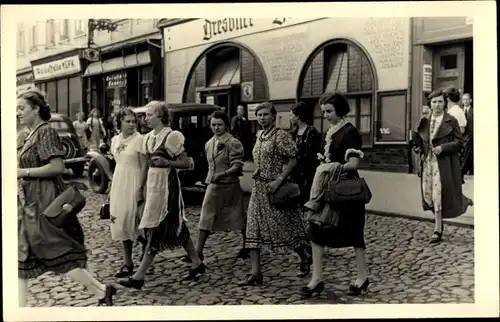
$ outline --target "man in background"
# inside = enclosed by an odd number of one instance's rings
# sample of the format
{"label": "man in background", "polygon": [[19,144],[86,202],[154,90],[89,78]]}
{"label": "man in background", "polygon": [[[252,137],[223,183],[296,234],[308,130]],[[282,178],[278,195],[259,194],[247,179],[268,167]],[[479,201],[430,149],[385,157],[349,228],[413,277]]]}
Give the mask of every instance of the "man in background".
{"label": "man in background", "polygon": [[249,122],[246,116],[246,111],[244,107],[240,104],[237,108],[237,115],[232,118],[231,123],[231,134],[236,138],[243,144],[245,152],[245,158],[249,157],[251,150],[250,151],[251,145],[249,132]]}
{"label": "man in background", "polygon": [[463,148],[462,155],[463,153],[462,171],[463,176],[467,174],[473,175],[474,171],[473,160],[473,116],[472,99],[470,93],[465,93],[462,97],[462,102],[464,107],[464,112],[467,122],[463,136]]}

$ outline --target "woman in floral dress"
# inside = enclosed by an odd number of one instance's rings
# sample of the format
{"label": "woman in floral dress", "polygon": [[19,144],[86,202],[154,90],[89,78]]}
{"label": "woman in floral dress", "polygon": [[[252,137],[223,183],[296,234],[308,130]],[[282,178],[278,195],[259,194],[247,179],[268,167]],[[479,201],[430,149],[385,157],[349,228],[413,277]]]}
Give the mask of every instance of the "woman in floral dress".
{"label": "woman in floral dress", "polygon": [[17,108],[17,115],[22,125],[29,129],[30,133],[18,153],[18,266],[19,288],[19,303],[21,307],[26,306],[29,279],[34,279],[47,272],[53,272],[57,274],[64,274],[83,285],[99,299],[99,305],[113,306],[113,295],[117,292],[113,285],[105,285],[96,280],[86,268],[87,264],[87,251],[84,244],[84,234],[77,217],[70,217],[64,227],[56,226],[53,221],[42,213],[65,189],[66,185],[63,181],[64,165],[63,161],[64,151],[58,134],[47,122],[51,117],[50,109],[43,94],[36,87],[18,95]]}
{"label": "woman in floral dress", "polygon": [[140,203],[144,201],[144,187],[147,168],[147,161],[142,152],[143,136],[137,132],[137,123],[136,114],[129,108],[118,111],[116,116],[117,120],[117,125],[121,133],[112,138],[110,150],[116,162],[116,166],[113,174],[113,178],[110,191],[110,227],[112,240],[122,242],[124,251],[124,263],[115,277],[124,277],[132,275],[134,271],[134,266],[132,260],[132,255],[133,243],[137,240],[138,234],[138,207]]}
{"label": "woman in floral dress", "polygon": [[147,243],[145,253],[139,268],[131,277],[119,281],[120,284],[126,287],[139,289],[143,288],[145,276],[157,253],[182,246],[186,251],[191,260],[191,267],[188,274],[182,279],[187,280],[193,280],[200,274],[205,273],[205,266],[198,257],[184,219],[184,204],[177,169],[193,169],[193,160],[187,156],[184,146],[184,137],[181,132],[172,130],[168,125],[169,117],[168,108],[164,102],[153,101],[148,104],[148,109],[146,113],[146,121],[153,130],[144,136],[142,150],[149,160],[149,166],[146,184],[146,199],[143,214],[138,228],[144,230]]}
{"label": "woman in floral dress", "polygon": [[245,247],[249,249],[252,266],[251,274],[244,280],[239,283],[240,286],[262,284],[263,278],[260,265],[260,251],[262,247],[268,247],[274,251],[278,250],[293,249],[299,254],[301,261],[305,266],[310,261],[305,249],[308,243],[304,226],[300,214],[299,205],[291,205],[287,207],[277,207],[270,204],[269,193],[275,192],[287,179],[296,163],[297,149],[290,133],[276,127],[276,111],[272,103],[266,102],[258,106],[255,113],[262,130],[257,133],[257,140],[253,150],[253,155],[257,168],[253,176],[254,180],[247,215],[246,242]]}

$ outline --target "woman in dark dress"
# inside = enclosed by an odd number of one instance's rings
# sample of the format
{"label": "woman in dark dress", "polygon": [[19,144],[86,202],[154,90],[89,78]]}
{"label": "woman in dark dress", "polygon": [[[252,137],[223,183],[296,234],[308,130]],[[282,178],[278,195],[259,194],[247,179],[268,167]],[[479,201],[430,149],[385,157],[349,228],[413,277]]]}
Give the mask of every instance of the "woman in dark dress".
{"label": "woman in dark dress", "polygon": [[[339,248],[354,247],[358,274],[356,280],[349,288],[348,295],[358,295],[367,289],[369,283],[366,265],[364,233],[365,217],[365,206],[363,202],[341,209],[335,209],[339,214],[338,226],[322,227],[313,222],[308,223],[308,234],[311,241],[313,260],[313,275],[308,285],[300,291],[305,296],[311,296],[314,292],[321,293],[324,288],[324,284],[322,280],[322,260],[324,247]],[[349,177],[359,177],[357,169],[359,161],[363,156],[361,135],[354,125],[346,121],[344,117],[349,113],[350,109],[347,100],[340,94],[324,94],[319,101],[323,115],[331,125],[326,135],[323,159],[325,163],[336,162],[342,165],[342,173]]]}
{"label": "woman in dark dress", "polygon": [[320,163],[318,159],[317,154],[321,152],[322,144],[322,140],[321,133],[313,126],[306,124],[307,107],[306,104],[302,102],[298,102],[293,107],[290,113],[292,123],[295,127],[292,133],[293,138],[296,143],[298,151],[297,164],[292,171],[291,177],[298,183],[301,191],[301,204],[304,204],[308,200],[315,172],[317,167]]}
{"label": "woman in dark dress", "polygon": [[26,306],[26,300],[28,289],[28,280],[33,279],[49,271],[58,274],[64,274],[83,285],[99,299],[99,305],[113,306],[112,296],[117,292],[113,285],[105,285],[96,280],[86,268],[87,264],[87,257],[82,228],[75,215],[64,227],[55,226],[54,221],[41,213],[67,188],[62,178],[64,171],[63,157],[65,153],[57,133],[47,122],[51,117],[50,109],[43,94],[35,87],[19,94],[17,102],[17,116],[21,124],[31,131],[23,143],[18,149],[18,267],[19,289],[19,303],[21,307]]}

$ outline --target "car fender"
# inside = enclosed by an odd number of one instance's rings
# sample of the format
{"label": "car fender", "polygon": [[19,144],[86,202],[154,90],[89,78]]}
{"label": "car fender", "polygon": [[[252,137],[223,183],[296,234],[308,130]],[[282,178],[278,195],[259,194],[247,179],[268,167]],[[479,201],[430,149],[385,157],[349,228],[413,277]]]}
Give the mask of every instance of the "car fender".
{"label": "car fender", "polygon": [[96,151],[91,151],[86,154],[86,157],[90,158],[90,162],[95,162],[103,171],[110,180],[112,180],[113,174],[112,170],[111,169],[110,161],[102,154]]}

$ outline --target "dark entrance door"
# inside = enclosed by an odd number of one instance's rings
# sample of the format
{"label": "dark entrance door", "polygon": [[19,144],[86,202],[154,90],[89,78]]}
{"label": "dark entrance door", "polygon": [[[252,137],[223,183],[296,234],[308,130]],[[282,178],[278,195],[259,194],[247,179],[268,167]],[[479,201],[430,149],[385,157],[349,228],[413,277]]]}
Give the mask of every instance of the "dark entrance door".
{"label": "dark entrance door", "polygon": [[230,119],[236,115],[237,111],[237,107],[239,103],[240,92],[239,87],[237,89],[236,87],[229,90],[213,92],[207,92],[202,95],[202,102],[205,103],[214,104],[219,106],[225,108],[226,113]]}

